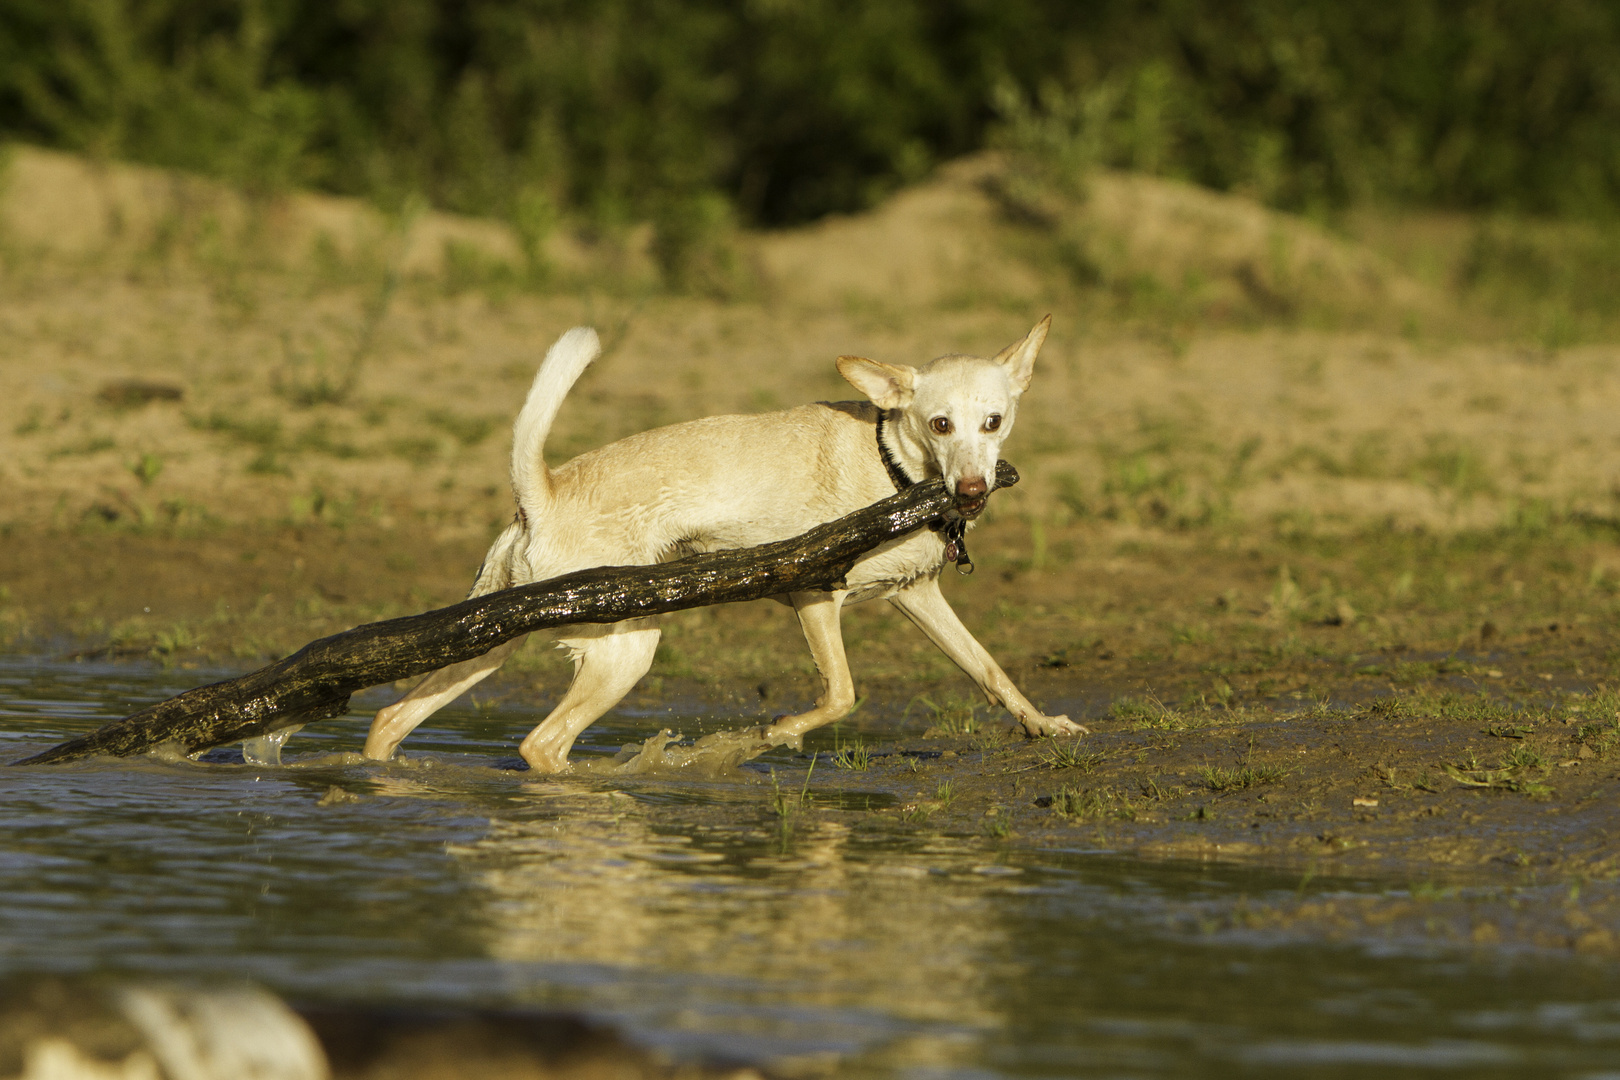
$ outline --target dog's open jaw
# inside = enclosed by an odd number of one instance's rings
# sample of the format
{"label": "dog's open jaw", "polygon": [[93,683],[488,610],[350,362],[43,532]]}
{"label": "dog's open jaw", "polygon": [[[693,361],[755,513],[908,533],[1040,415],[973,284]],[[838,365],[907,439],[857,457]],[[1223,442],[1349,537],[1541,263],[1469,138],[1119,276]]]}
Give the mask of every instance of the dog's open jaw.
{"label": "dog's open jaw", "polygon": [[991,358],[955,355],[938,358],[919,369],[851,356],[840,357],[837,366],[846,379],[892,417],[885,427],[891,451],[901,469],[915,481],[938,475],[957,496],[956,513],[971,520],[984,510],[1002,445],[1012,429],[1020,398],[1031,382],[1034,361],[1051,325],[1048,315],[1023,339]]}

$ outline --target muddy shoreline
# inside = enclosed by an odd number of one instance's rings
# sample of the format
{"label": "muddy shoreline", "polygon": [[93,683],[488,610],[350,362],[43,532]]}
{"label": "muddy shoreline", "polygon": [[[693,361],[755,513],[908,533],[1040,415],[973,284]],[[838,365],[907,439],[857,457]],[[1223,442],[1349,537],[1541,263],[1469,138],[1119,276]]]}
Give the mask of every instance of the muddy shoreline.
{"label": "muddy shoreline", "polygon": [[[794,802],[811,764],[808,754],[776,763],[781,790],[723,806],[668,811],[789,833],[831,821],[851,830],[973,837],[990,852],[1009,847],[1265,866],[1299,874],[1302,883],[1360,875],[1389,883],[1389,896],[1332,900],[1307,887],[1292,906],[1223,908],[1208,915],[1215,924],[1356,937],[1375,930],[1471,943],[1505,942],[1609,955],[1620,952],[1620,901],[1608,896],[1620,865],[1620,698],[1604,682],[1615,651],[1606,590],[1575,587],[1605,535],[1556,534],[1508,559],[1504,552],[1380,536],[1312,547],[1277,539],[1122,540],[1097,528],[1055,532],[1048,542],[1073,554],[1058,566],[1031,566],[1024,523],[1004,519],[979,530],[979,575],[947,582],[953,604],[1034,701],[1087,723],[1093,734],[1071,742],[1027,741],[972,695],[970,683],[885,605],[863,605],[845,618],[861,707],[844,723],[813,735],[809,800]],[[328,632],[457,600],[482,552],[481,538],[425,544],[408,532],[308,527],[160,535],[82,530],[12,534],[0,554],[1,610],[12,654],[155,662],[180,670],[245,669]],[[624,704],[647,715],[648,737],[671,708],[739,727],[803,707],[814,693],[814,673],[790,614],[765,602],[670,616],[657,663]],[[547,707],[566,683],[565,659],[537,641],[473,695],[477,702]],[[1446,603],[1445,574],[1480,581],[1461,603]],[[491,727],[491,752],[502,755],[524,732]],[[1375,586],[1395,575],[1409,594]],[[1393,568],[1389,544],[1407,544]]]}
{"label": "muddy shoreline", "polygon": [[[1162,832],[1166,853],[1260,854],[1285,861],[1402,859],[1460,865],[1498,858],[1511,843],[1431,840],[1462,828],[1464,816],[1508,807],[1533,819],[1575,800],[1581,822],[1609,802],[1615,768],[1605,739],[1618,717],[1602,682],[1616,643],[1597,612],[1529,595],[1518,614],[1501,605],[1459,642],[1455,611],[1416,609],[1335,626],[1335,616],[1279,618],[1275,607],[1277,553],[1240,550],[1183,560],[1176,548],[1137,552],[1135,573],[1096,564],[1121,560],[1091,536],[1099,555],[1043,572],[1020,564],[1018,522],[981,529],[981,575],[948,583],[953,602],[1032,699],[1083,716],[1095,734],[1078,745],[1087,767],[1031,768],[1050,748],[1009,738],[1005,719],[970,698],[971,685],[883,604],[854,608],[845,621],[863,706],[840,730],[882,743],[892,717],[936,715],[941,734],[965,728],[975,762],[1018,762],[1018,796],[1038,780],[1109,794],[1135,821],[1101,806],[1072,815],[1145,852]],[[481,552],[479,543],[422,544],[401,533],[287,529],[190,537],[38,533],[11,536],[0,557],[11,652],[245,667],[353,624],[458,600]],[[767,716],[799,707],[814,693],[814,673],[792,620],[779,605],[765,602],[685,613],[667,620],[658,662],[627,703],[648,710],[670,700],[697,700],[734,714]],[[566,665],[538,641],[475,695],[544,703],[559,691]],[[1260,766],[1282,770],[1275,781],[1217,790],[1193,776],[1197,769]],[[1598,853],[1560,855],[1532,837],[1526,856],[1594,873],[1609,863]],[[1520,771],[1472,789],[1446,772],[1483,773],[1517,748]],[[985,801],[1026,802],[986,779]],[[1187,608],[1203,609],[1203,641],[1189,629]],[[1182,792],[1169,798],[1138,793],[1157,776],[1160,790]],[[1295,551],[1293,574],[1307,581],[1311,567]],[[1211,817],[1178,824],[1201,805]],[[1355,797],[1378,800],[1377,807],[1351,807]]]}

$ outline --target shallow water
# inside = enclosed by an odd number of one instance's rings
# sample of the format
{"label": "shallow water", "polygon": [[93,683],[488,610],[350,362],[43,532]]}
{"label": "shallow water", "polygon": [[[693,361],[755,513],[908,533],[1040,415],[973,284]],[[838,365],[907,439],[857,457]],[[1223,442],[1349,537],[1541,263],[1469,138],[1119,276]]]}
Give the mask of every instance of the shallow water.
{"label": "shallow water", "polygon": [[[781,750],[748,767],[751,780],[539,779],[517,770],[514,743],[539,717],[518,709],[449,708],[411,737],[406,761],[383,766],[352,761],[377,698],[356,702],[361,717],[316,725],[288,742],[283,768],[244,765],[236,752],[213,752],[205,762],[106,761],[0,772],[0,975],[112,973],[256,980],[299,1002],[395,1002],[564,1007],[615,1025],[632,1039],[675,1055],[912,1076],[1620,1076],[1620,975],[1611,964],[1534,951],[1479,950],[1385,941],[1336,946],[1253,932],[1201,932],[1199,922],[1237,902],[1295,895],[1299,877],[1239,868],[1138,862],[1102,852],[1025,850],[976,838],[857,826],[837,809],[889,805],[893,792],[845,790],[785,831],[771,811],[770,767],[802,784],[805,761]],[[0,662],[0,760],[10,761],[212,677],[204,672],[14,658]],[[603,757],[668,725],[692,735],[726,726],[723,718],[620,715],[591,728],[579,750]],[[1383,893],[1390,882],[1316,880],[1312,892]]]}

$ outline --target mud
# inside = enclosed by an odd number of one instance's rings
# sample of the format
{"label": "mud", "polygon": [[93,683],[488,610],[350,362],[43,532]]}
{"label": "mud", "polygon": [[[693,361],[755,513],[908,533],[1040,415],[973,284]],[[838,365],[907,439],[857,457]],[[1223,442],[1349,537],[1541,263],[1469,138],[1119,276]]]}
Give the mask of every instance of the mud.
{"label": "mud", "polygon": [[[1215,716],[1203,730],[1149,727],[1131,720],[1089,719],[1093,735],[1068,745],[961,736],[872,744],[858,779],[863,786],[878,781],[897,797],[892,820],[1046,847],[1092,847],[1149,857],[1255,861],[1315,873],[1388,873],[1408,878],[1440,875],[1449,880],[1511,880],[1507,872],[1530,871],[1537,880],[1608,879],[1620,864],[1613,838],[1620,825],[1620,769],[1609,745],[1595,740],[1578,718],[1534,713],[1513,724],[1440,716],[1446,705],[1391,717],[1378,708],[1402,699],[1383,698],[1369,708],[1289,714],[1258,709],[1228,723]],[[818,785],[836,786],[851,769],[822,769],[840,763],[833,752],[819,759]],[[1616,730],[1610,701],[1603,731]]]}

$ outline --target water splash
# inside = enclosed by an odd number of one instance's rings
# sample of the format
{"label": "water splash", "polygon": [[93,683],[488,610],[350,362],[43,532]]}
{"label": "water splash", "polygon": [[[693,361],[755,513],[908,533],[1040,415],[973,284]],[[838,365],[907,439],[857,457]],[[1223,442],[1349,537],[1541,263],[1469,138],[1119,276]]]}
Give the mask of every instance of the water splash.
{"label": "water splash", "polygon": [[758,728],[739,731],[723,731],[708,735],[689,745],[680,745],[680,734],[665,729],[641,743],[628,743],[610,760],[580,760],[575,763],[575,770],[588,773],[623,776],[633,775],[735,780],[751,778],[739,769],[742,764],[767,752],[778,744],[764,737]]}
{"label": "water splash", "polygon": [[244,741],[242,747],[244,760],[247,764],[265,766],[280,766],[282,747],[290,737],[302,729],[304,725],[299,724],[279,729],[262,736]]}

